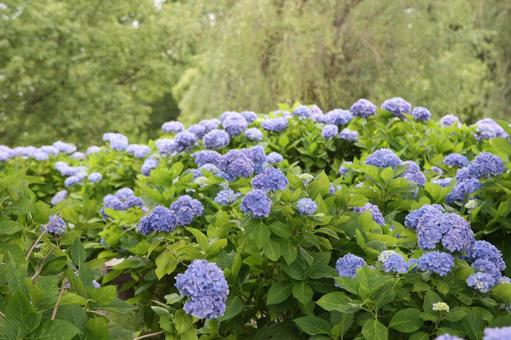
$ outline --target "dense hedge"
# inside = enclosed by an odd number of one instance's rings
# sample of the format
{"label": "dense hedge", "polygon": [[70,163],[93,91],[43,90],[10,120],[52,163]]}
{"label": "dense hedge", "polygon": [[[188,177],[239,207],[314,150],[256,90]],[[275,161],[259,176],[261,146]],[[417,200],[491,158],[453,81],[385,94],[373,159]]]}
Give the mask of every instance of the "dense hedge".
{"label": "dense hedge", "polygon": [[509,330],[492,328],[510,325],[511,285],[506,275],[510,261],[509,240],[511,200],[509,124],[486,119],[468,127],[451,114],[433,122],[429,111],[394,97],[378,108],[362,99],[349,110],[334,110],[324,114],[316,106],[285,107],[264,116],[249,112],[226,112],[217,120],[205,120],[186,129],[178,122],[165,123],[162,137],[145,145],[129,145],[126,137],[114,133],[104,134],[106,145],[77,152],[75,146],[57,141],[53,146],[0,148],[0,174],[1,338],[126,339],[143,336],[190,339],[241,338],[267,339],[302,338],[430,339],[446,333],[469,339],[487,338],[505,338]]}

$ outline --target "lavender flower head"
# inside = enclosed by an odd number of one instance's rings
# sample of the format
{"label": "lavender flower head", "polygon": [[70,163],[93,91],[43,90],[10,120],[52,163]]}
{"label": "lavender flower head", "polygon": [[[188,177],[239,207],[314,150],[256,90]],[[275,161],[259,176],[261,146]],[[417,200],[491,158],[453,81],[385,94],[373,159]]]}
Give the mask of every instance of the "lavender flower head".
{"label": "lavender flower head", "polygon": [[461,123],[458,117],[454,115],[450,114],[444,116],[440,119],[440,123],[441,127],[449,127],[454,125],[455,123],[457,127],[461,127]]}
{"label": "lavender flower head", "polygon": [[299,118],[300,119],[305,119],[310,118],[312,111],[311,113],[311,109],[306,106],[302,105],[300,106],[299,106],[293,110],[293,115]]}
{"label": "lavender flower head", "polygon": [[353,210],[354,212],[361,213],[365,211],[370,211],[374,221],[378,224],[381,225],[385,225],[385,221],[383,216],[378,207],[378,206],[374,205],[370,203],[366,203],[364,206],[360,207],[354,207]]}
{"label": "lavender flower head", "polygon": [[151,171],[157,167],[159,163],[158,159],[152,158],[147,158],[142,165],[141,170],[142,175],[147,176],[149,176],[151,172]]}
{"label": "lavender flower head", "polygon": [[97,183],[102,180],[103,177],[102,176],[99,172],[94,172],[90,174],[89,173],[88,180],[92,183]]}
{"label": "lavender flower head", "polygon": [[336,261],[336,270],[339,276],[342,277],[355,278],[357,269],[362,267],[366,265],[366,262],[362,258],[352,254],[348,253]]}
{"label": "lavender flower head", "polygon": [[468,197],[471,194],[475,192],[480,189],[481,185],[480,181],[475,178],[467,178],[457,183],[447,195],[446,198],[446,203],[451,204],[464,202]]}
{"label": "lavender flower head", "polygon": [[297,201],[297,209],[300,215],[305,215],[310,216],[316,213],[317,209],[317,205],[316,202],[309,198],[302,198]]}
{"label": "lavender flower head", "polygon": [[498,284],[498,280],[492,274],[481,272],[477,272],[471,275],[467,278],[466,282],[468,286],[479,291],[479,292],[486,293],[493,287]]}
{"label": "lavender flower head", "polygon": [[151,150],[147,145],[133,144],[129,144],[126,150],[128,154],[130,154],[137,158],[143,158],[152,151]]}
{"label": "lavender flower head", "polygon": [[190,133],[194,134],[198,139],[203,138],[206,133],[207,133],[206,128],[204,125],[198,124],[194,124],[190,126],[188,126],[190,127],[186,130]]}
{"label": "lavender flower head", "polygon": [[46,231],[50,234],[57,236],[59,236],[65,233],[67,225],[66,224],[64,220],[59,216],[55,215],[51,215],[48,222],[45,226]]}
{"label": "lavender flower head", "polygon": [[469,161],[467,157],[458,153],[452,153],[446,156],[445,156],[443,161],[447,166],[454,167],[463,167],[469,164]]}
{"label": "lavender flower head", "polygon": [[382,264],[384,272],[391,273],[406,273],[408,270],[408,265],[404,258],[399,254],[394,251],[390,250],[386,250],[381,252],[378,259]]}
{"label": "lavender flower head", "polygon": [[326,113],[326,120],[328,124],[331,124],[341,126],[346,125],[353,119],[353,115],[350,111],[346,110],[339,109],[335,109]]}
{"label": "lavender flower head", "polygon": [[[443,207],[437,204],[429,205],[431,204],[425,204],[421,208],[411,211],[405,218],[405,226],[411,229],[416,229],[418,225],[421,218],[425,216],[431,216],[431,215],[435,216],[443,213],[444,210]],[[430,217],[425,217],[428,218]]]}
{"label": "lavender flower head", "polygon": [[119,151],[123,151],[127,149],[129,142],[127,137],[121,134],[117,133],[105,133],[103,136],[103,140],[108,142],[110,146],[113,150]]}
{"label": "lavender flower head", "polygon": [[157,232],[165,232],[167,233],[173,231],[176,227],[177,223],[176,218],[169,208],[162,206],[156,206],[150,213],[141,218],[137,226],[137,231],[142,234],[147,235],[154,231]]}
{"label": "lavender flower head", "polygon": [[500,158],[493,154],[486,152],[481,152],[468,166],[469,176],[477,178],[486,178],[502,174],[505,168],[504,164]]}
{"label": "lavender flower head", "polygon": [[362,99],[357,100],[351,107],[350,110],[354,116],[357,116],[363,118],[367,118],[370,116],[374,115],[376,111],[376,107],[373,103],[366,99]]}
{"label": "lavender flower head", "polygon": [[172,139],[165,138],[161,138],[155,141],[155,145],[161,155],[170,155],[177,151],[176,148],[176,144],[174,140]]}
{"label": "lavender flower head", "polygon": [[176,223],[177,225],[182,226],[191,224],[194,218],[202,216],[204,211],[203,207],[200,201],[194,199],[188,195],[181,195],[176,201],[171,204],[170,208],[171,212],[175,215]]}
{"label": "lavender flower head", "polygon": [[425,122],[430,120],[432,115],[431,114],[431,113],[427,108],[423,107],[415,107],[412,111],[412,115],[415,120],[421,122]]}
{"label": "lavender flower head", "polygon": [[54,143],[53,146],[59,150],[59,152],[70,154],[76,151],[77,149],[75,145],[73,144],[67,143],[60,141],[58,141]]}
{"label": "lavender flower head", "polygon": [[232,138],[232,136],[236,136],[240,134],[247,129],[248,125],[248,123],[244,117],[240,114],[236,112],[232,112],[226,116],[222,121],[222,125],[225,130]]}
{"label": "lavender flower head", "polygon": [[52,198],[50,202],[52,206],[54,206],[66,199],[68,195],[68,191],[66,190],[62,190],[58,192],[52,197]]}
{"label": "lavender flower head", "polygon": [[171,121],[163,124],[161,128],[164,133],[173,133],[175,134],[184,131],[184,127],[183,124],[177,121]]}
{"label": "lavender flower head", "polygon": [[101,148],[97,146],[93,145],[94,146],[89,146],[86,151],[85,154],[88,155],[100,152],[101,150]]}
{"label": "lavender flower head", "polygon": [[261,173],[255,176],[252,181],[252,185],[254,189],[259,189],[265,191],[274,191],[283,190],[288,185],[288,181],[286,177],[281,170],[271,167],[269,167],[264,169]]}
{"label": "lavender flower head", "polygon": [[436,251],[432,252],[426,253],[421,256],[418,261],[418,268],[422,271],[430,271],[437,274],[441,276],[446,276],[451,270],[454,265],[454,260],[453,256],[447,253]]}
{"label": "lavender flower head", "polygon": [[241,195],[241,193],[238,193],[230,189],[225,189],[218,192],[214,200],[217,203],[223,206],[227,206],[232,204],[237,201],[237,200]]}
{"label": "lavender flower head", "polygon": [[196,143],[198,139],[196,135],[192,133],[187,131],[184,131],[177,134],[174,140],[175,146],[175,151],[180,152],[181,152],[191,147]]}
{"label": "lavender flower head", "polygon": [[329,124],[323,127],[321,134],[322,137],[326,139],[331,139],[337,136],[338,132],[338,128],[337,125]]}
{"label": "lavender flower head", "polygon": [[66,187],[70,187],[78,184],[82,182],[87,176],[87,175],[85,172],[81,171],[74,175],[67,178],[64,182],[64,186]]}
{"label": "lavender flower head", "polygon": [[262,217],[268,217],[271,211],[272,204],[271,200],[265,191],[257,189],[253,189],[245,195],[240,206],[240,210],[244,213],[252,216],[257,218]]}
{"label": "lavender flower head", "polygon": [[491,261],[500,272],[506,269],[506,265],[503,259],[501,251],[491,243],[483,240],[479,240],[474,243],[472,247],[468,252],[468,258],[472,261],[476,261],[481,259]]}
{"label": "lavender flower head", "polygon": [[258,174],[263,171],[266,161],[266,157],[264,149],[264,147],[260,145],[259,145],[246,149],[242,149],[242,153],[243,151],[252,161],[254,165],[254,171],[257,175]]}
{"label": "lavender flower head", "polygon": [[340,132],[339,137],[343,140],[344,140],[348,142],[357,142],[359,138],[359,134],[358,131],[351,130],[347,128],[345,128]]}
{"label": "lavender flower head", "polygon": [[496,123],[493,119],[485,118],[486,119],[479,120],[475,123],[476,129],[474,136],[479,141],[487,139],[498,138],[508,138],[509,136],[500,125]]}
{"label": "lavender flower head", "polygon": [[394,97],[396,98],[391,98],[384,101],[382,105],[381,104],[382,109],[386,110],[392,113],[394,117],[405,118],[404,114],[406,114],[410,113],[411,109],[411,104],[407,102],[407,101],[400,97]]}
{"label": "lavender flower head", "polygon": [[241,177],[250,177],[254,172],[254,162],[247,155],[247,153],[241,150],[230,150],[227,154],[223,155],[219,165],[220,170],[224,172],[225,176],[228,181],[233,181]]}
{"label": "lavender flower head", "polygon": [[382,168],[390,167],[394,168],[402,164],[401,159],[390,149],[383,148],[375,151],[366,159],[365,164],[367,165],[371,165]]}
{"label": "lavender flower head", "polygon": [[226,306],[226,302],[229,292],[228,284],[221,269],[216,264],[203,260],[194,260],[188,267],[184,273],[176,275],[176,287],[181,295],[187,296],[189,298],[183,307],[186,313],[201,319],[215,319],[222,316],[225,312]]}
{"label": "lavender flower head", "polygon": [[263,134],[259,129],[255,128],[250,128],[246,130],[245,130],[244,134],[249,140],[256,141],[261,141],[263,138]]}
{"label": "lavender flower head", "polygon": [[249,124],[257,120],[257,115],[255,112],[249,111],[241,111],[240,114]]}
{"label": "lavender flower head", "polygon": [[486,328],[484,331],[483,340],[500,340],[511,339],[511,327],[497,327],[495,328]]}
{"label": "lavender flower head", "polygon": [[222,155],[219,153],[215,151],[207,150],[202,150],[191,154],[191,155],[198,167],[200,167],[206,164],[212,164],[218,166],[219,166],[222,160]]}
{"label": "lavender flower head", "polygon": [[288,121],[286,118],[282,117],[278,117],[278,118],[271,119],[267,119],[262,122],[261,123],[262,128],[268,131],[275,132],[280,132],[285,130],[288,126]]}
{"label": "lavender flower head", "polygon": [[283,156],[276,152],[272,152],[268,154],[265,161],[271,164],[276,164],[281,162],[284,160]]}
{"label": "lavender flower head", "polygon": [[407,161],[405,162],[404,162],[406,169],[401,176],[402,177],[421,186],[424,186],[426,182],[426,176],[421,172],[419,167],[415,162],[411,161]]}
{"label": "lavender flower head", "polygon": [[228,133],[222,130],[216,129],[209,131],[203,138],[203,141],[206,148],[209,149],[218,149],[227,146],[230,142],[230,137]]}

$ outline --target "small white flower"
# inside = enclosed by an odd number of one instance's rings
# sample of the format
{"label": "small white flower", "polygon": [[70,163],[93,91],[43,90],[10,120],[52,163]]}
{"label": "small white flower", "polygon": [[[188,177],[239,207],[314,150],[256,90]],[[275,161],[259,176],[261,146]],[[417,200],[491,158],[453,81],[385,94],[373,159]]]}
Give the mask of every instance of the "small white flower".
{"label": "small white flower", "polygon": [[445,312],[449,312],[450,309],[448,304],[444,302],[437,302],[432,305],[432,310],[435,311]]}
{"label": "small white flower", "polygon": [[470,200],[465,204],[465,208],[468,209],[472,210],[473,209],[477,208],[479,206],[479,202],[476,200],[472,200],[474,199]]}

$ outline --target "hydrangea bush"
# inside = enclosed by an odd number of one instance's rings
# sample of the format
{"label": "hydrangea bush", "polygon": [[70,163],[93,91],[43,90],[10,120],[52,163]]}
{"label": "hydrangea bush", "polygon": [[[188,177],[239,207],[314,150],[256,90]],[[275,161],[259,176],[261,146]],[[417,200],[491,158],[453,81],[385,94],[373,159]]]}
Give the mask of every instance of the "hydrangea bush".
{"label": "hydrangea bush", "polygon": [[187,127],[178,122],[165,122],[159,139],[136,145],[119,133],[105,133],[105,145],[78,150],[76,146],[59,141],[50,146],[0,147],[1,241],[0,333],[9,338],[57,337],[62,339],[159,337],[169,339],[308,339],[503,339],[511,335],[511,298],[509,237],[511,204],[511,188],[509,124],[485,118],[469,126],[451,114],[435,120],[427,108],[412,105],[402,98],[390,98],[379,106],[361,98],[348,109],[334,109],[325,113],[316,106],[281,105],[278,110],[265,114],[229,112]]}

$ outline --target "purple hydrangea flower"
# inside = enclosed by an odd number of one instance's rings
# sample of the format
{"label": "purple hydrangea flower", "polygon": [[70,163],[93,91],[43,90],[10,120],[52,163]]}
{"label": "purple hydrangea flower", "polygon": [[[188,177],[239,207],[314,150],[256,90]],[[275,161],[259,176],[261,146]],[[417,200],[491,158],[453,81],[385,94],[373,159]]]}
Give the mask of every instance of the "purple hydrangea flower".
{"label": "purple hydrangea flower", "polygon": [[87,177],[87,174],[84,172],[80,172],[76,174],[67,178],[64,182],[64,186],[66,187],[70,187],[80,183]]}
{"label": "purple hydrangea flower", "polygon": [[357,269],[366,265],[366,263],[361,257],[348,253],[336,261],[336,270],[339,276],[342,277],[355,278]]}
{"label": "purple hydrangea flower", "polygon": [[188,132],[193,134],[199,139],[204,137],[207,132],[206,130],[206,126],[205,126],[201,124],[194,124],[190,126],[189,127],[187,130]]}
{"label": "purple hydrangea flower", "polygon": [[230,142],[230,137],[228,133],[222,130],[216,129],[209,131],[204,137],[203,140],[204,144],[207,149],[218,149],[227,146]]}
{"label": "purple hydrangea flower", "polygon": [[485,118],[486,119],[478,120],[474,125],[476,126],[475,137],[478,141],[487,139],[498,138],[498,137],[503,138],[508,138],[509,136],[500,125],[496,123],[493,119]]}
{"label": "purple hydrangea flower", "polygon": [[62,190],[58,192],[52,197],[52,198],[50,202],[52,206],[54,206],[59,203],[66,199],[68,195],[68,191],[66,190]]}
{"label": "purple hydrangea flower", "polygon": [[340,139],[344,140],[348,142],[357,142],[359,137],[359,135],[358,131],[351,130],[347,128],[344,128],[340,133],[339,135]]}
{"label": "purple hydrangea flower", "polygon": [[150,213],[141,218],[138,224],[137,229],[138,232],[144,235],[147,235],[154,231],[159,232],[169,232],[173,231],[176,227],[177,223],[176,218],[169,208],[163,206],[156,206]]}
{"label": "purple hydrangea flower", "polygon": [[241,195],[241,194],[234,191],[230,189],[225,189],[218,192],[214,200],[217,203],[223,206],[227,206],[234,203]]}
{"label": "purple hydrangea flower", "polygon": [[267,119],[262,122],[261,125],[265,130],[273,132],[280,132],[285,130],[288,126],[288,121],[286,118],[282,117],[278,117],[278,118],[271,119]]}
{"label": "purple hydrangea flower", "polygon": [[241,204],[240,209],[243,213],[248,214],[254,217],[268,217],[271,211],[272,204],[271,200],[265,191],[257,189],[254,189],[249,192],[246,195],[243,199]]}
{"label": "purple hydrangea flower", "polygon": [[91,173],[88,177],[88,180],[92,183],[97,183],[103,179],[101,178],[103,178],[101,174],[97,172],[93,172],[95,173]]}
{"label": "purple hydrangea flower", "polygon": [[346,125],[353,119],[353,115],[350,111],[346,110],[339,109],[335,109],[326,113],[326,119],[328,124],[338,125],[341,126]]}
{"label": "purple hydrangea flower", "polygon": [[361,213],[365,211],[370,211],[374,221],[378,224],[381,225],[385,225],[385,221],[383,216],[378,207],[378,206],[374,205],[370,203],[366,203],[365,205],[361,207],[356,207],[352,209],[356,212]]}
{"label": "purple hydrangea flower", "polygon": [[203,260],[194,260],[183,274],[176,275],[176,287],[181,295],[187,296],[190,299],[184,304],[184,309],[186,313],[201,319],[215,319],[225,314],[226,302],[229,292],[229,288],[222,271],[216,264]]}
{"label": "purple hydrangea flower", "polygon": [[420,219],[424,216],[429,216],[425,218],[428,218],[432,215],[438,215],[442,214],[444,210],[442,206],[437,204],[429,205],[431,204],[425,204],[421,208],[411,211],[405,218],[405,226],[411,229],[416,229],[419,223]]}
{"label": "purple hydrangea flower", "polygon": [[127,147],[126,151],[130,154],[137,158],[143,158],[152,151],[151,150],[147,145],[133,144],[131,144]]}
{"label": "purple hydrangea flower", "polygon": [[252,181],[252,185],[254,189],[258,189],[266,191],[274,191],[283,190],[288,185],[288,181],[286,177],[281,170],[271,167],[269,167],[264,169],[261,173],[255,176]]}
{"label": "purple hydrangea flower", "polygon": [[101,148],[97,146],[93,146],[95,145],[88,147],[85,153],[87,154],[85,155],[88,155],[100,152],[101,150]]}
{"label": "purple hydrangea flower", "polygon": [[351,106],[350,110],[354,116],[357,116],[363,118],[367,118],[370,116],[374,115],[376,111],[376,107],[373,103],[366,99],[359,99]]}
{"label": "purple hydrangea flower", "polygon": [[442,187],[447,187],[451,184],[452,180],[452,178],[439,178],[441,179],[436,179],[432,180],[432,183],[440,185]]}
{"label": "purple hydrangea flower", "polygon": [[199,124],[204,128],[204,132],[206,133],[211,131],[212,130],[217,128],[221,123],[219,120],[214,118],[215,119],[205,119],[200,121]]}
{"label": "purple hydrangea flower", "polygon": [[255,112],[249,111],[244,111],[240,112],[241,115],[249,124],[257,120],[257,115]]}
{"label": "purple hydrangea flower", "polygon": [[511,339],[511,327],[497,327],[495,328],[486,328],[484,331],[483,340],[500,340]]}
{"label": "purple hydrangea flower", "polygon": [[317,210],[317,206],[316,202],[309,198],[302,198],[297,201],[297,209],[300,215],[307,215],[309,216],[314,214]]}
{"label": "purple hydrangea flower", "polygon": [[440,168],[436,166],[432,166],[431,169],[431,171],[438,175],[443,175],[444,171]]}
{"label": "purple hydrangea flower", "polygon": [[412,111],[412,115],[413,117],[416,121],[425,122],[430,120],[432,115],[431,114],[431,113],[427,108],[423,107],[415,107]]}
{"label": "purple hydrangea flower", "polygon": [[390,167],[394,168],[402,164],[401,160],[391,149],[382,148],[375,151],[366,159],[365,164],[367,165],[371,165],[382,168]]}
{"label": "purple hydrangea flower", "polygon": [[478,259],[472,263],[472,268],[473,268],[475,272],[482,272],[490,274],[496,278],[496,279],[500,278],[501,274],[499,269],[496,266],[493,261],[485,259]]}
{"label": "purple hydrangea flower", "polygon": [[236,112],[231,112],[230,114],[226,115],[226,116],[222,121],[222,125],[223,127],[231,137],[236,136],[240,134],[247,129],[248,125],[248,123],[244,117],[240,114]]}
{"label": "purple hydrangea flower", "polygon": [[349,167],[346,166],[351,166],[353,163],[349,161],[346,162],[343,162],[339,168],[339,173],[340,175],[344,175],[349,171]]}
{"label": "purple hydrangea flower", "polygon": [[467,278],[466,282],[468,286],[481,292],[486,293],[498,283],[497,279],[491,274],[486,273],[482,272],[478,272],[471,275]]}
{"label": "purple hydrangea flower", "polygon": [[263,134],[259,129],[255,128],[250,128],[246,130],[245,130],[244,134],[249,140],[256,141],[261,141],[263,138]]}
{"label": "purple hydrangea flower", "polygon": [[338,133],[338,129],[337,125],[329,124],[324,126],[321,133],[322,137],[326,139],[330,139],[336,137]]}
{"label": "purple hydrangea flower", "polygon": [[408,265],[404,258],[399,254],[394,251],[383,251],[378,258],[380,262],[382,262],[383,267],[383,271],[389,273],[406,273],[408,270]]}
{"label": "purple hydrangea flower", "polygon": [[218,167],[222,161],[222,155],[219,153],[215,151],[207,150],[203,150],[196,152],[191,155],[198,167],[202,166],[206,164],[212,164],[217,166]]}
{"label": "purple hydrangea flower", "polygon": [[423,271],[430,271],[435,273],[441,276],[446,276],[451,270],[454,265],[454,259],[452,255],[442,252],[436,251],[423,254],[419,259],[417,264],[419,269]]}
{"label": "purple hydrangea flower", "polygon": [[475,178],[469,178],[457,183],[447,195],[446,198],[446,202],[449,204],[464,202],[469,195],[480,189],[481,185],[480,181]]}
{"label": "purple hydrangea flower", "polygon": [[300,106],[299,106],[293,110],[293,115],[296,116],[301,119],[305,119],[310,118],[311,114],[311,109],[306,106],[302,105]]}
{"label": "purple hydrangea flower", "polygon": [[161,155],[170,155],[176,152],[177,152],[176,142],[172,139],[165,138],[161,138],[155,141],[155,145]]}
{"label": "purple hydrangea flower", "polygon": [[[85,153],[77,151],[77,152],[72,153],[70,157],[73,159],[78,160],[84,160],[86,157]],[[36,157],[36,155],[33,156]]]}
{"label": "purple hydrangea flower", "polygon": [[475,241],[474,235],[467,221],[459,215],[452,213],[438,213],[432,212],[424,215],[420,218],[417,227],[417,234],[419,246],[423,249],[434,249],[440,241],[446,250],[452,252],[468,252],[472,247]]}
{"label": "purple hydrangea flower", "polygon": [[59,150],[59,152],[70,154],[76,151],[77,149],[75,145],[73,144],[67,143],[60,141],[58,141],[54,143],[53,146]]}
{"label": "purple hydrangea flower", "polygon": [[66,224],[64,220],[59,216],[55,215],[51,215],[48,222],[45,226],[46,231],[50,234],[54,235],[59,236],[65,233],[67,225]]}
{"label": "purple hydrangea flower", "polygon": [[252,161],[254,165],[254,172],[257,174],[264,170],[265,165],[266,161],[266,157],[265,152],[263,146],[259,145],[243,150],[242,150]]}
{"label": "purple hydrangea flower", "polygon": [[394,117],[405,118],[404,114],[406,114],[410,113],[411,109],[411,104],[407,102],[407,101],[400,97],[394,97],[396,98],[391,98],[384,101],[382,105],[381,104],[382,109],[386,110],[392,113]]}
{"label": "purple hydrangea flower", "polygon": [[[49,159],[49,155],[48,154],[43,152],[44,151],[37,150],[32,156],[35,160],[40,161],[48,160]],[[72,158],[74,158],[73,156]]]}
{"label": "purple hydrangea flower", "polygon": [[458,153],[452,153],[446,156],[445,156],[443,161],[447,166],[454,167],[463,167],[469,164],[469,161],[467,157]]}
{"label": "purple hydrangea flower", "polygon": [[184,127],[183,124],[177,121],[171,121],[163,124],[161,128],[164,133],[178,133],[184,131]]}
{"label": "purple hydrangea flower", "polygon": [[271,153],[267,155],[266,159],[266,163],[267,162],[271,164],[276,164],[281,162],[284,160],[283,156],[276,152],[271,152]]}
{"label": "purple hydrangea flower", "polygon": [[468,170],[471,177],[480,178],[487,178],[492,176],[496,176],[502,174],[504,170],[504,164],[500,158],[493,154],[486,152],[481,152],[468,166]]}
{"label": "purple hydrangea flower", "polygon": [[177,134],[174,140],[175,146],[175,151],[180,152],[185,150],[191,147],[196,143],[198,139],[196,135],[192,133],[187,131],[184,131]]}
{"label": "purple hydrangea flower", "polygon": [[491,261],[496,267],[500,272],[506,269],[506,265],[503,259],[501,251],[492,244],[487,241],[479,240],[474,243],[472,247],[468,252],[468,256],[470,260],[474,261],[474,262],[480,259]]}
{"label": "purple hydrangea flower", "polygon": [[59,151],[55,146],[51,145],[44,145],[39,148],[41,151],[51,156],[55,156],[59,154]]}
{"label": "purple hydrangea flower", "polygon": [[119,151],[123,151],[127,149],[129,142],[127,137],[121,134],[117,133],[105,133],[103,136],[103,140],[108,142],[110,146],[113,150]]}
{"label": "purple hydrangea flower", "polygon": [[142,175],[147,176],[149,176],[152,170],[156,168],[158,166],[159,162],[157,159],[153,158],[147,158],[142,165],[141,170]]}
{"label": "purple hydrangea flower", "polygon": [[402,177],[421,186],[424,186],[426,182],[426,177],[420,170],[420,168],[415,162],[411,161],[405,161],[404,164],[406,167],[406,169],[401,176]]}
{"label": "purple hydrangea flower", "polygon": [[228,153],[222,156],[219,166],[220,170],[224,172],[225,176],[228,181],[234,181],[240,177],[244,177],[249,178],[254,172],[254,163],[251,158],[247,157],[247,152],[240,150],[230,150]]}
{"label": "purple hydrangea flower", "polygon": [[204,211],[203,207],[200,201],[194,199],[188,195],[181,195],[176,201],[171,204],[170,208],[171,212],[175,215],[177,225],[182,226],[191,224],[194,218],[202,216]]}
{"label": "purple hydrangea flower", "polygon": [[459,119],[457,116],[450,114],[444,116],[440,119],[440,123],[441,127],[449,127],[454,125],[455,123],[457,127],[461,127],[461,124]]}
{"label": "purple hydrangea flower", "polygon": [[106,195],[103,199],[103,204],[104,208],[107,208],[115,210],[126,210],[133,207],[143,207],[144,203],[139,197],[135,196],[133,191],[129,188],[122,188],[117,191],[114,195],[110,194]]}

